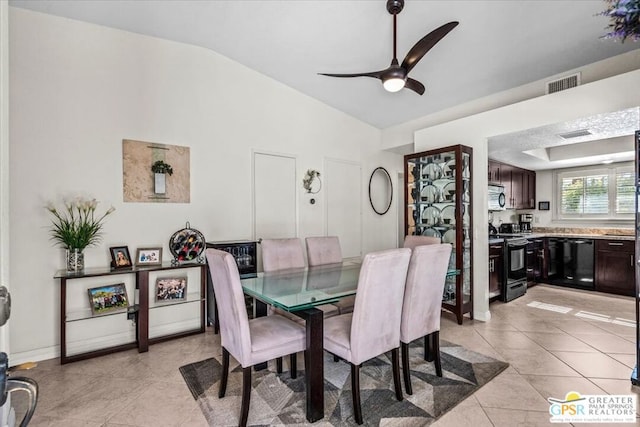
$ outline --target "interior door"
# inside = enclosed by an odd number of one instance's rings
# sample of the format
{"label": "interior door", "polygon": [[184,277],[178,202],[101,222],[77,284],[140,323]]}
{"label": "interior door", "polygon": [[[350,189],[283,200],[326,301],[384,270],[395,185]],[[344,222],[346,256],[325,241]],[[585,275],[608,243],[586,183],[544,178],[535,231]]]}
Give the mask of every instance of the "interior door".
{"label": "interior door", "polygon": [[[275,238],[289,238],[298,236],[297,218],[296,187],[296,158],[292,156],[254,152],[253,159],[253,211],[254,239]],[[261,271],[261,256],[260,245],[258,245],[258,266]]]}
{"label": "interior door", "polygon": [[361,167],[359,163],[341,160],[329,159],[326,162],[327,200],[326,208],[327,228],[327,235],[339,237],[344,258],[360,257],[362,253],[362,196]]}

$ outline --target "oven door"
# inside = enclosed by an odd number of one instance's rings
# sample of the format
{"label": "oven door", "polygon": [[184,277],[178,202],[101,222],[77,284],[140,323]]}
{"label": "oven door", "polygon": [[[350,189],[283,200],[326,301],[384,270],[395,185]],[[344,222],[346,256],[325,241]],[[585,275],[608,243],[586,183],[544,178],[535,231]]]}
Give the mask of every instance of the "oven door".
{"label": "oven door", "polygon": [[506,245],[507,251],[507,280],[512,281],[526,279],[526,250],[527,240],[519,240],[517,241],[507,241]]}

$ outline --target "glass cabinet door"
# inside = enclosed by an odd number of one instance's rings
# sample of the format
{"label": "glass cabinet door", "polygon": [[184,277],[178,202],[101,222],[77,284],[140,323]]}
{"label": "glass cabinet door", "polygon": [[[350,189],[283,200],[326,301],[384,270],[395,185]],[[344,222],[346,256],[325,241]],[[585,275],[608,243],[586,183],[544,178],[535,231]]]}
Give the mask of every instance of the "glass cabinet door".
{"label": "glass cabinet door", "polygon": [[472,297],[472,259],[471,178],[472,148],[459,145],[405,156],[405,234],[437,237],[444,243],[452,244],[453,248],[449,267],[459,270],[460,274],[447,278],[443,298],[443,306],[454,312],[461,324],[463,313],[471,313]]}

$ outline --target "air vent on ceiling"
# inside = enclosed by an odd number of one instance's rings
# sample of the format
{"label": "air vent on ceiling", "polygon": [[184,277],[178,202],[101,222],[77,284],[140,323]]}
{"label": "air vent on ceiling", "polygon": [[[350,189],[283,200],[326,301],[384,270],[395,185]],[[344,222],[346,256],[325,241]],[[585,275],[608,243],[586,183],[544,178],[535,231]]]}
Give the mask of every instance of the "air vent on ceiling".
{"label": "air vent on ceiling", "polygon": [[580,84],[580,73],[576,73],[576,74],[564,77],[560,79],[552,81],[547,82],[546,87],[546,93],[549,94],[557,92],[576,87]]}
{"label": "air vent on ceiling", "polygon": [[558,134],[558,136],[564,139],[578,138],[579,137],[591,135],[593,134],[588,130],[586,129],[582,129],[580,130],[574,131],[561,134]]}

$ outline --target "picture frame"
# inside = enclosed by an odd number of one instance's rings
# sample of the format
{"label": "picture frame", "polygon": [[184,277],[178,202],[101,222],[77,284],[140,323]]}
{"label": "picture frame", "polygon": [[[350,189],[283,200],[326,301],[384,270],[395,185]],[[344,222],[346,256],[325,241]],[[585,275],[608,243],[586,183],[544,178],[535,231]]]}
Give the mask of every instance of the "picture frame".
{"label": "picture frame", "polygon": [[133,266],[129,252],[128,246],[117,246],[115,247],[110,247],[109,249],[111,257],[111,265],[113,269],[125,269],[130,268]]}
{"label": "picture frame", "polygon": [[182,277],[172,277],[158,278],[156,279],[155,294],[155,302],[171,302],[186,301],[187,295],[187,276]]}
{"label": "picture frame", "polygon": [[91,311],[93,316],[110,314],[117,312],[127,311],[129,306],[129,300],[127,294],[125,283],[119,283],[117,284],[105,285],[87,289]]}
{"label": "picture frame", "polygon": [[151,247],[147,248],[138,248],[136,253],[135,266],[156,266],[162,264],[162,247]]}
{"label": "picture frame", "polygon": [[550,210],[550,202],[548,201],[540,201],[538,204],[538,210]]}

